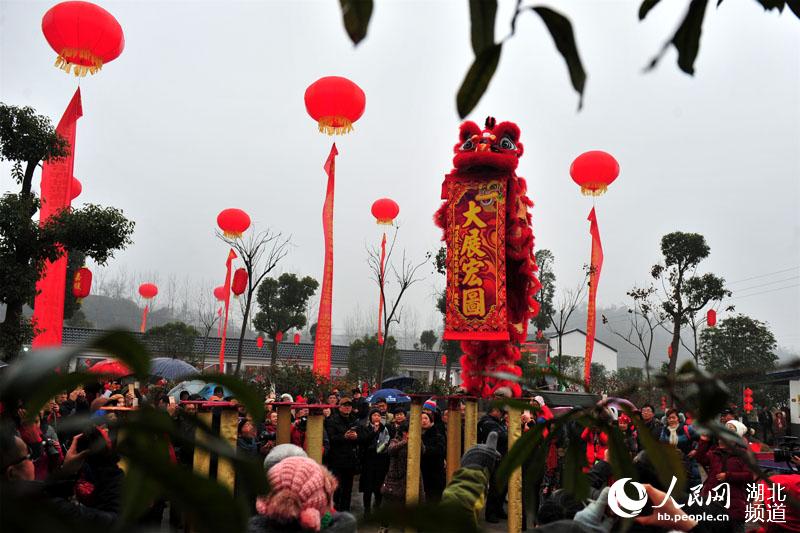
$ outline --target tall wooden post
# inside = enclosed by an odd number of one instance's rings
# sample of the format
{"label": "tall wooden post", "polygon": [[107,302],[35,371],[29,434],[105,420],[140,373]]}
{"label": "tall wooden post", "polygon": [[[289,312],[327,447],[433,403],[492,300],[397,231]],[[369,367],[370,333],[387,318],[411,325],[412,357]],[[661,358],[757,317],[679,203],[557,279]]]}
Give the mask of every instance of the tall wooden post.
{"label": "tall wooden post", "polygon": [[[421,469],[420,465],[421,461],[421,437],[422,433],[421,422],[422,405],[429,395],[410,395],[412,400],[410,413],[407,458],[406,487],[406,495],[405,502],[407,507],[413,507],[418,505],[420,497],[419,493]],[[406,531],[413,531],[407,528]]]}
{"label": "tall wooden post", "polygon": [[336,406],[324,405],[308,405],[309,412],[306,433],[306,449],[308,456],[320,464],[322,464],[324,448],[323,447],[324,417],[322,409],[326,407],[332,408]]}
{"label": "tall wooden post", "polygon": [[446,464],[447,483],[449,483],[455,472],[460,466],[461,454],[461,442],[462,420],[460,409],[460,397],[449,397],[448,402],[447,443]]}
{"label": "tall wooden post", "polygon": [[464,439],[464,451],[477,444],[478,403],[477,398],[472,397],[468,397],[464,399],[465,401]]}
{"label": "tall wooden post", "polygon": [[[207,402],[202,405],[205,410],[197,414],[200,420],[211,427],[213,432],[217,433],[221,439],[228,441],[235,451],[236,447],[238,422],[237,405],[229,402]],[[235,474],[234,467],[230,461],[208,451],[196,445],[193,462],[195,471],[218,481],[232,491],[234,490]],[[195,440],[201,443],[208,440],[207,434],[202,430],[198,428],[195,433]]]}
{"label": "tall wooden post", "polygon": [[278,417],[276,443],[279,444],[283,444],[290,443],[291,429],[291,410],[292,404],[284,402],[278,403],[277,402],[272,404],[277,406]]}
{"label": "tall wooden post", "polygon": [[[507,524],[509,533],[517,533],[521,532],[522,526],[522,474],[521,467],[517,467],[511,474],[508,483],[508,520]],[[509,407],[508,416],[508,450],[510,451],[516,442],[521,436],[521,410],[517,407]]]}

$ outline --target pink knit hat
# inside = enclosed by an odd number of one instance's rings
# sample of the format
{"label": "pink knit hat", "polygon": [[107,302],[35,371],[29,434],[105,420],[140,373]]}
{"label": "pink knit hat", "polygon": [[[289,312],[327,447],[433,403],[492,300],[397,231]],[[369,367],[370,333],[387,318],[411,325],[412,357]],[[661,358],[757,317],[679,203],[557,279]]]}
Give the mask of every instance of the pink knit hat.
{"label": "pink knit hat", "polygon": [[283,459],[269,470],[268,475],[270,486],[270,493],[265,497],[259,497],[256,503],[258,513],[281,522],[290,522],[296,519],[303,528],[320,531],[322,516],[332,509],[332,497],[337,485],[335,477],[324,467],[317,464],[313,459],[295,456]]}

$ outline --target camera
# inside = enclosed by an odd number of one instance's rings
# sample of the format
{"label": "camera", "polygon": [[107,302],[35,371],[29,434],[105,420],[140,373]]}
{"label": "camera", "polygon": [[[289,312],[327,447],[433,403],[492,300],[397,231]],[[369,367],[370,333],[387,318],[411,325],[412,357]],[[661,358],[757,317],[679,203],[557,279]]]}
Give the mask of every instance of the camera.
{"label": "camera", "polygon": [[795,469],[791,459],[800,457],[800,439],[797,437],[785,436],[781,441],[779,445],[774,450],[774,462],[785,462]]}

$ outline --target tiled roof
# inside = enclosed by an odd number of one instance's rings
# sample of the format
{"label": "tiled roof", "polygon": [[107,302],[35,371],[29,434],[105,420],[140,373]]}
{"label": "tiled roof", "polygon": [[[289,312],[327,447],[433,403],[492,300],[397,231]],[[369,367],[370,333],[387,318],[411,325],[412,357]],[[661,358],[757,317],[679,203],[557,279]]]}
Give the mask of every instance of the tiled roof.
{"label": "tiled roof", "polygon": [[[278,361],[292,361],[304,364],[311,365],[313,361],[313,343],[300,343],[296,345],[291,342],[283,342],[278,344]],[[435,364],[440,367],[441,353],[434,351],[412,350],[398,350],[401,367],[419,367],[432,368]],[[91,338],[104,332],[103,330],[69,327],[63,327],[63,345],[79,345],[87,343]],[[269,341],[265,341],[263,349],[257,347],[255,339],[244,339],[243,344],[243,359],[259,359],[268,362],[271,356]],[[221,339],[217,337],[196,337],[194,344],[194,350],[195,354],[219,355]],[[347,366],[349,346],[343,345],[332,345],[332,355],[331,360],[332,366],[343,368]],[[225,351],[226,358],[235,357],[238,346],[238,338],[227,337]],[[152,342],[148,343],[144,338],[143,334],[136,332],[129,332],[130,335],[145,343],[153,355],[159,355],[159,347]]]}

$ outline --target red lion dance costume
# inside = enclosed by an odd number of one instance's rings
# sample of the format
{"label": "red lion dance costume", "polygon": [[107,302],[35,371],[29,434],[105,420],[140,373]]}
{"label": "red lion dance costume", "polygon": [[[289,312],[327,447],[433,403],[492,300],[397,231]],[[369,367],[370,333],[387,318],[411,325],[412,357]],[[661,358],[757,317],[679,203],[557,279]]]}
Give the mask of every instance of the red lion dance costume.
{"label": "red lion dance costume", "polygon": [[519,344],[526,341],[528,320],[538,314],[539,303],[533,298],[541,286],[534,273],[538,270],[533,253],[534,240],[528,209],[534,204],[526,195],[526,181],[514,173],[524,149],[519,141],[520,131],[516,124],[509,122],[496,123],[494,117],[487,117],[485,130],[469,120],[460,126],[460,141],[454,148],[453,170],[445,176],[442,191],[443,204],[435,215],[435,223],[442,228],[447,246],[447,301],[445,339],[461,341],[462,356],[460,360],[463,384],[469,394],[485,397],[510,392],[514,397],[522,396],[519,383],[484,373],[504,373],[521,376]]}

